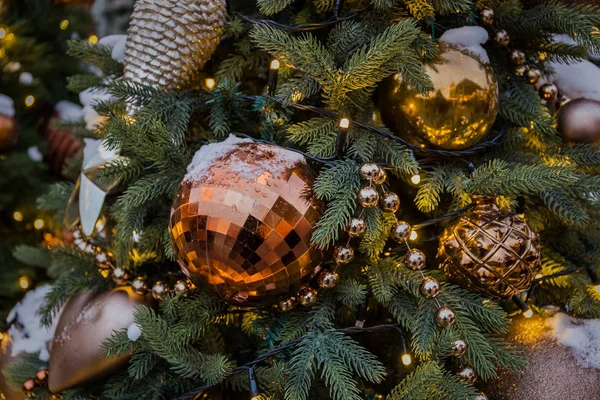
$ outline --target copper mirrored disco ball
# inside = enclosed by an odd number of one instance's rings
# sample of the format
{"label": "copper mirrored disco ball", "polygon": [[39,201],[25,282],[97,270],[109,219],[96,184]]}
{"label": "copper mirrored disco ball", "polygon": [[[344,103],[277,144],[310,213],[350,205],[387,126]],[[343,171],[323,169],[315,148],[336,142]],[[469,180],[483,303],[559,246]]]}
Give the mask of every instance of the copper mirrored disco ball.
{"label": "copper mirrored disco ball", "polygon": [[569,102],[560,108],[556,116],[558,124],[557,128],[565,142],[570,143],[591,143],[600,144],[600,102],[584,98],[578,98]]}
{"label": "copper mirrored disco ball", "polygon": [[313,177],[303,156],[285,149],[231,136],[226,141],[203,146],[195,155],[172,206],[170,221],[170,233],[179,264],[191,281],[198,286],[210,286],[226,301],[239,305],[265,305],[279,300],[284,296],[294,295],[301,285],[318,272],[321,253],[310,244],[311,231],[321,215],[317,205],[308,194],[313,182]]}
{"label": "copper mirrored disco ball", "polygon": [[507,298],[529,288],[535,276],[540,271],[540,245],[538,236],[521,217],[514,213],[501,211],[495,203],[495,198],[491,196],[475,196],[476,208],[462,216],[459,221],[447,227],[440,240],[438,255],[440,266],[449,279],[471,291],[480,293],[488,298]]}
{"label": "copper mirrored disco ball", "polygon": [[435,88],[428,95],[424,96],[409,88],[399,73],[395,74],[381,83],[378,104],[383,121],[395,134],[402,137],[412,143],[424,147],[451,150],[466,149],[478,143],[490,129],[496,118],[498,99],[497,81],[491,67],[469,53],[444,45],[441,49],[439,63],[425,66]]}

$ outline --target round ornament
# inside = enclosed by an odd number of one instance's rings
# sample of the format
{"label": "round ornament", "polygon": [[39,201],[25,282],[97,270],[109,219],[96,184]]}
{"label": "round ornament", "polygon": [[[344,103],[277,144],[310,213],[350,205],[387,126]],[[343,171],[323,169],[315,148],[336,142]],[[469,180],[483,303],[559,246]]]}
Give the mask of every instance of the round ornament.
{"label": "round ornament", "polygon": [[368,162],[362,164],[360,168],[360,173],[364,180],[373,182],[375,184],[382,184],[386,181],[387,175],[384,169],[375,163]]}
{"label": "round ornament", "polygon": [[379,200],[379,196],[377,190],[371,186],[367,186],[360,189],[358,195],[358,200],[361,206],[366,208],[370,208],[376,206]]}
{"label": "round ornament", "polygon": [[540,271],[540,247],[538,236],[521,217],[514,213],[501,211],[495,203],[495,196],[475,196],[476,208],[463,215],[459,221],[447,227],[440,239],[438,254],[440,265],[449,279],[471,291],[480,293],[490,298],[507,298],[529,288],[535,276]]}
{"label": "round ornament", "polygon": [[352,237],[356,237],[360,236],[365,232],[366,228],[366,225],[365,220],[359,217],[353,217],[348,223],[346,228],[348,235]]}
{"label": "round ornament", "polygon": [[456,315],[454,311],[448,306],[441,306],[436,310],[435,317],[436,324],[441,328],[445,328],[450,326],[454,323],[456,319]]}
{"label": "round ornament", "polygon": [[298,298],[301,305],[306,306],[311,306],[315,304],[317,300],[317,292],[313,289],[309,287],[303,287],[298,293]]}
{"label": "round ornament", "polygon": [[475,372],[472,368],[467,366],[463,368],[457,372],[458,377],[463,380],[467,383],[470,384],[474,384],[477,380],[477,376]]}
{"label": "round ornament", "polygon": [[45,156],[45,160],[51,173],[57,177],[62,177],[62,171],[67,164],[67,160],[68,160],[76,156],[82,152],[82,146],[80,141],[69,131],[56,129],[52,126],[54,121],[58,120],[58,118],[52,118],[46,131],[47,150]]}
{"label": "round ornament", "polygon": [[423,95],[409,88],[408,83],[403,80],[401,74],[395,74],[384,81],[380,86],[379,107],[383,121],[392,131],[415,145],[450,150],[459,150],[471,147],[480,141],[491,127],[496,117],[498,101],[497,81],[491,67],[470,53],[446,45],[441,47],[440,60],[435,64],[426,66],[425,69],[432,81],[434,90],[427,95]]}
{"label": "round ornament", "polygon": [[398,209],[400,205],[400,200],[398,195],[392,192],[385,192],[380,199],[380,207],[383,211],[395,213]]}
{"label": "round ornament", "polygon": [[210,286],[226,301],[239,305],[265,305],[294,294],[312,277],[318,272],[321,253],[310,242],[311,231],[321,215],[318,205],[308,193],[313,181],[313,176],[304,158],[297,153],[271,145],[256,143],[248,139],[240,139],[230,136],[225,142],[203,146],[196,154],[181,185],[172,207],[170,221],[170,234],[181,268],[196,286]]}
{"label": "round ornament", "polygon": [[459,340],[454,341],[452,344],[452,351],[453,351],[452,355],[458,358],[463,357],[467,350],[467,345],[464,341],[459,339]]}
{"label": "round ornament", "polygon": [[584,98],[580,98],[569,101],[560,108],[557,114],[558,130],[563,139],[566,143],[589,143],[600,144],[600,102]]}
{"label": "round ornament", "polygon": [[225,27],[227,17],[225,0],[138,0],[135,4],[127,36],[124,66],[124,78],[138,83],[155,85],[163,89],[179,89],[192,86],[199,72],[210,58],[218,46]]}
{"label": "round ornament", "polygon": [[332,288],[336,286],[339,280],[339,276],[336,272],[328,271],[324,271],[319,277],[318,283],[321,288]]}
{"label": "round ornament", "polygon": [[418,271],[424,269],[426,265],[426,256],[421,250],[417,249],[410,249],[406,254],[404,258],[404,264],[410,269],[414,271]]}
{"label": "round ornament", "polygon": [[347,245],[342,245],[340,246],[336,246],[333,251],[333,257],[336,263],[341,264],[345,264],[349,262],[353,259],[354,255],[354,251],[351,246]]}
{"label": "round ornament", "polygon": [[422,296],[428,299],[436,298],[440,292],[441,288],[440,284],[435,278],[431,277],[425,277],[420,284],[419,289]]}
{"label": "round ornament", "polygon": [[404,221],[398,221],[392,229],[391,235],[392,239],[400,243],[406,242],[409,238],[412,231],[411,225]]}
{"label": "round ornament", "polygon": [[290,297],[290,298],[283,300],[279,302],[279,306],[282,311],[285,312],[292,310],[297,305],[297,301],[295,297]]}
{"label": "round ornament", "polygon": [[16,118],[2,114],[0,114],[0,154],[5,153],[13,149],[17,142],[18,136],[18,132]]}

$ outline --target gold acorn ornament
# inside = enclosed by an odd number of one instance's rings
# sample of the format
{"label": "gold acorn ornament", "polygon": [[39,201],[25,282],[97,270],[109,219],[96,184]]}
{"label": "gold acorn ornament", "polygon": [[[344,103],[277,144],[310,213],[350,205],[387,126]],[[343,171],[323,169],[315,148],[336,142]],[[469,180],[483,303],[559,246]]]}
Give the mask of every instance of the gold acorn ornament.
{"label": "gold acorn ornament", "polygon": [[522,217],[510,211],[501,211],[495,203],[495,196],[474,196],[476,206],[473,210],[463,215],[460,220],[448,226],[441,237],[438,255],[440,266],[449,279],[469,290],[494,299],[507,298],[529,288],[535,276],[540,271],[540,247],[538,235],[533,231]]}
{"label": "gold acorn ornament", "polygon": [[189,87],[194,83],[198,73],[210,58],[218,46],[226,24],[226,0],[138,0],[135,4],[127,37],[124,65],[124,78],[137,83],[154,85],[164,89],[180,89]]}
{"label": "gold acorn ornament", "polygon": [[445,44],[440,47],[440,55],[436,63],[424,67],[433,84],[434,90],[426,95],[421,94],[411,89],[400,74],[393,75],[382,82],[379,88],[378,106],[384,123],[393,132],[411,143],[422,147],[455,150],[467,149],[478,143],[490,129],[496,117],[498,102],[498,87],[495,75],[491,67],[472,54]]}

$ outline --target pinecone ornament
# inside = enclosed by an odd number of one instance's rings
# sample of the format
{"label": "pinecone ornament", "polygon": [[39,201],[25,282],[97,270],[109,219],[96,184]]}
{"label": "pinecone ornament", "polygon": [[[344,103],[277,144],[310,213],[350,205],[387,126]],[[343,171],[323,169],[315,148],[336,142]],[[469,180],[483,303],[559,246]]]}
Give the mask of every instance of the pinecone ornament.
{"label": "pinecone ornament", "polygon": [[441,267],[448,278],[471,291],[480,293],[489,298],[507,298],[529,288],[535,276],[540,271],[540,247],[538,236],[521,217],[514,213],[501,211],[495,203],[495,198],[490,196],[475,196],[476,208],[462,216],[458,222],[447,227],[440,241],[438,256]]}
{"label": "pinecone ornament", "polygon": [[218,45],[226,22],[226,0],[138,0],[135,4],[126,44],[124,75],[126,79],[139,83],[155,85],[164,89],[182,89],[190,86],[198,72],[211,57]]}

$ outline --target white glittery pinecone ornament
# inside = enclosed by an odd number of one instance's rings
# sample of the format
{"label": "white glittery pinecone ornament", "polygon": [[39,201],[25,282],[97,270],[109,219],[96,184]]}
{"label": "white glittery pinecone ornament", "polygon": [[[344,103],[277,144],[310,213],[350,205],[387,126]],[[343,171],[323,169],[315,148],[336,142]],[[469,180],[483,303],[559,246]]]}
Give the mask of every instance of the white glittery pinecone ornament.
{"label": "white glittery pinecone ornament", "polygon": [[140,83],[153,85],[165,89],[180,89],[188,87],[194,80],[197,73],[211,57],[219,43],[226,21],[226,0],[138,0],[135,4],[126,44],[124,75],[125,79]]}

